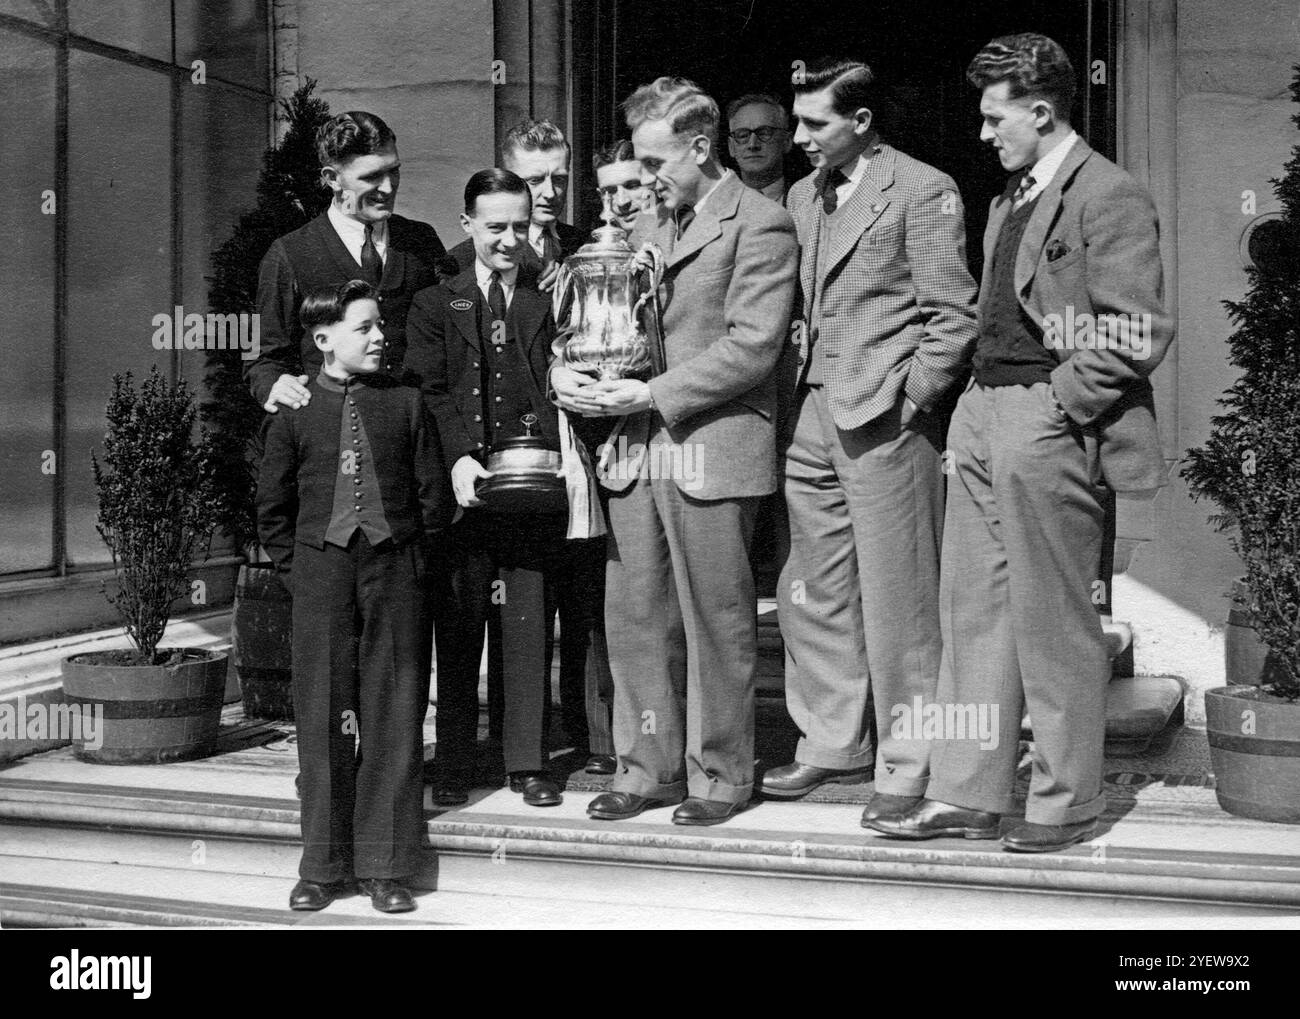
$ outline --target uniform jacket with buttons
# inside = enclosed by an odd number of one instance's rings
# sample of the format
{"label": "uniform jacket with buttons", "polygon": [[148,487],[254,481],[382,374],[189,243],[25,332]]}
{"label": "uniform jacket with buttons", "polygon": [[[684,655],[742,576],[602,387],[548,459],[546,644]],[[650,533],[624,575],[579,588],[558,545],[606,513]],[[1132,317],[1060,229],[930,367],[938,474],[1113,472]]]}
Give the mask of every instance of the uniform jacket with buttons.
{"label": "uniform jacket with buttons", "polygon": [[[305,375],[314,380],[322,362],[321,353],[303,330],[296,316],[304,296],[317,290],[341,285],[364,274],[324,213],[302,227],[275,240],[260,263],[257,298],[260,332],[260,356],[244,365],[245,380],[258,404],[263,405],[281,374]],[[413,294],[439,280],[446,251],[432,226],[392,214],[388,221],[388,240],[380,289],[380,306],[385,340],[384,371],[400,376],[405,354],[405,321]]]}
{"label": "uniform jacket with buttons", "polygon": [[954,181],[946,174],[881,143],[849,198],[842,204],[825,262],[824,279],[816,280],[818,223],[821,209],[819,170],[793,184],[786,205],[796,224],[801,247],[800,286],[805,320],[811,320],[812,300],[820,304],[819,336],[811,338],[804,329],[794,331],[793,373],[782,373],[788,381],[802,380],[807,370],[810,340],[823,345],[825,390],[834,421],[842,429],[858,428],[895,406],[904,391],[920,407],[928,408],[965,375],[977,336],[974,281],[966,266],[963,206]]}
{"label": "uniform jacket with buttons", "polygon": [[[299,410],[283,407],[266,417],[263,428],[264,445],[256,496],[259,539],[280,572],[290,573],[295,541],[323,549],[334,508],[335,480],[344,463],[340,448],[340,426],[346,395],[321,388],[314,380],[309,385],[311,400]],[[456,506],[435,423],[429,416],[418,390],[376,373],[349,390],[363,422],[379,486],[378,497],[395,546],[399,547],[423,536],[429,537],[450,524]]]}
{"label": "uniform jacket with buttons", "polygon": [[[466,454],[483,461],[489,451],[483,420],[481,320],[490,315],[472,265],[449,282],[427,288],[414,296],[407,322],[407,369],[419,379],[426,402],[437,423],[444,457],[449,467]],[[550,297],[541,293],[520,273],[509,308],[510,341],[520,345],[532,378],[524,380],[533,395],[532,404],[540,419],[536,431],[552,448],[559,449],[558,419],[554,408],[544,397],[555,329]]]}

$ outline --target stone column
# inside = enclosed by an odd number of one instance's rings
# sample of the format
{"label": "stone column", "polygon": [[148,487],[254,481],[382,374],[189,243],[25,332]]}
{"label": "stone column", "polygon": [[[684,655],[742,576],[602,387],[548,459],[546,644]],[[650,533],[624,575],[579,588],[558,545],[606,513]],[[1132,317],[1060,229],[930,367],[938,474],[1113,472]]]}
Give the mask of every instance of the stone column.
{"label": "stone column", "polygon": [[[1127,0],[1121,7],[1119,123],[1117,134],[1117,161],[1151,193],[1159,216],[1166,305],[1177,318],[1179,302],[1178,283],[1178,137],[1177,133],[1178,61],[1176,0]],[[1179,458],[1178,382],[1179,344],[1175,341],[1154,376],[1156,407],[1166,459],[1172,462]]]}
{"label": "stone column", "polygon": [[272,0],[271,11],[272,73],[272,92],[276,100],[273,113],[274,143],[279,144],[289,127],[280,103],[289,99],[299,86],[298,0]]}

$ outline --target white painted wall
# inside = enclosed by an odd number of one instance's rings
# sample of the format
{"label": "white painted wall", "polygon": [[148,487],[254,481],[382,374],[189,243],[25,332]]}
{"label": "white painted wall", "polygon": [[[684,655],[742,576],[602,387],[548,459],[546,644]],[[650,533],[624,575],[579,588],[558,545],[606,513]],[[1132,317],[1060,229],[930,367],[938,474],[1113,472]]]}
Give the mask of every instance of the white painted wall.
{"label": "white painted wall", "polygon": [[[1174,151],[1156,140],[1157,131],[1151,130],[1150,175],[1176,175],[1178,356],[1172,373],[1163,364],[1154,377],[1157,388],[1173,385],[1177,419],[1172,446],[1180,451],[1205,441],[1218,397],[1234,378],[1226,360],[1230,324],[1220,301],[1244,296],[1246,281],[1238,253],[1241,234],[1253,217],[1242,213],[1243,191],[1255,191],[1258,215],[1280,207],[1267,180],[1278,175],[1300,135],[1288,118],[1297,111],[1289,96],[1292,64],[1300,60],[1300,6],[1293,0],[1177,0],[1176,5],[1156,3],[1175,15],[1173,44],[1167,51],[1175,62],[1176,124]],[[1224,683],[1223,626],[1227,611],[1226,590],[1241,570],[1225,536],[1214,533],[1205,522],[1215,506],[1191,503],[1184,483],[1175,475],[1156,503],[1157,537],[1140,549],[1127,576],[1115,579],[1115,619],[1131,621],[1135,632],[1134,654],[1137,671],[1180,674],[1194,687],[1187,706],[1189,721],[1203,721],[1203,690]],[[1152,66],[1153,79],[1169,72],[1169,67]]]}

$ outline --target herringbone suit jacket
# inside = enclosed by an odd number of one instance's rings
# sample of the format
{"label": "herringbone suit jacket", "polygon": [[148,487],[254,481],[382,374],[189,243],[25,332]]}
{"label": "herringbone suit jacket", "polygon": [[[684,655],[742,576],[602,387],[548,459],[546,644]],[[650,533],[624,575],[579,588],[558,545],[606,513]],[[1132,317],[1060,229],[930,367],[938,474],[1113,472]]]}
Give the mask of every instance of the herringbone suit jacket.
{"label": "herringbone suit jacket", "polygon": [[859,427],[895,406],[901,389],[919,406],[928,409],[963,375],[977,337],[975,311],[976,285],[966,266],[963,204],[950,176],[885,144],[879,144],[858,184],[841,209],[825,260],[824,279],[816,280],[818,220],[821,213],[820,170],[793,184],[786,205],[796,224],[801,249],[800,290],[805,324],[813,320],[813,301],[821,306],[817,337],[805,329],[794,331],[797,365],[794,382],[806,375],[811,342],[824,345],[824,384],[835,424],[845,430]]}

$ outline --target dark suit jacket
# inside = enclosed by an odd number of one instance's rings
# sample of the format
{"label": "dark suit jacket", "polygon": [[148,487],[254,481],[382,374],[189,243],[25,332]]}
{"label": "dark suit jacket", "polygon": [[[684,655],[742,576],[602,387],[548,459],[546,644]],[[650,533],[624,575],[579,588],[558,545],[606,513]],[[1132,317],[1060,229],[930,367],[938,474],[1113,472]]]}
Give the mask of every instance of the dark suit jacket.
{"label": "dark suit jacket", "polygon": [[[638,219],[636,234],[655,243],[665,255],[665,273],[660,287],[667,371],[649,381],[654,403],[675,444],[691,448],[701,467],[692,478],[675,478],[684,493],[700,500],[715,500],[768,495],[777,489],[775,432],[776,392],[775,366],[786,341],[797,280],[798,249],[794,222],[783,208],[745,186],[734,172],[710,196],[680,241],[675,241],[675,222],[667,208],[659,207],[645,232]],[[614,443],[600,480],[608,489],[625,490],[640,475],[639,459],[650,439],[651,413],[644,411],[627,417],[623,442]]]}
{"label": "dark suit jacket", "polygon": [[[432,286],[415,295],[407,321],[408,339],[407,368],[419,377],[426,404],[436,420],[446,464],[450,467],[465,454],[484,459],[487,452],[482,412],[480,355],[481,351],[480,320],[489,314],[471,266],[448,283]],[[527,284],[521,272],[508,313],[514,341],[520,344],[531,373],[533,408],[539,417],[539,431],[550,446],[559,449],[558,420],[554,407],[544,398],[554,330],[550,298]]]}
{"label": "dark suit jacket", "polygon": [[[333,511],[335,483],[340,467],[340,428],[344,394],[323,389],[312,381],[310,402],[298,410],[281,407],[276,414],[267,414],[263,429],[264,447],[256,496],[259,538],[280,572],[290,571],[295,540],[322,549]],[[379,487],[380,502],[395,545],[400,546],[423,535],[430,536],[450,524],[456,507],[435,424],[429,417],[418,390],[376,374],[351,390],[364,422]]]}
{"label": "dark suit jacket", "polygon": [[[561,248],[561,260],[572,254],[589,239],[589,235],[578,228],[562,222],[557,221],[557,232]],[[471,239],[467,238],[452,248],[449,254],[461,272],[473,268],[476,257]]]}
{"label": "dark suit jacket", "polygon": [[[244,366],[245,378],[258,405],[264,404],[275,381],[283,374],[305,374],[314,379],[321,365],[321,354],[302,329],[296,314],[304,296],[319,288],[338,285],[361,276],[361,270],[330,223],[326,213],[275,241],[261,262],[256,306],[260,317],[260,357]],[[439,262],[447,253],[432,226],[395,215],[388,220],[389,239],[380,291],[385,347],[384,371],[398,374],[402,371],[405,352],[405,318],[414,293],[439,281]]]}
{"label": "dark suit jacket", "polygon": [[[1165,484],[1166,473],[1156,425],[1153,394],[1148,376],[1160,362],[1173,339],[1173,321],[1163,304],[1163,278],[1157,217],[1150,197],[1126,172],[1094,151],[1079,137],[1034,207],[1017,254],[1014,281],[1020,304],[1039,326],[1051,325],[1048,315],[1077,323],[1084,313],[1100,320],[1094,336],[1101,339],[1111,332],[1104,315],[1149,315],[1144,331],[1147,350],[1111,349],[1110,341],[1082,350],[1070,335],[1054,353],[1061,362],[1052,374],[1052,388],[1069,417],[1084,429],[1086,442],[1096,442],[1102,474],[1109,487],[1118,492],[1151,491]],[[1013,187],[993,201],[984,240],[985,256],[983,287],[990,286],[993,247],[1011,206]]]}

